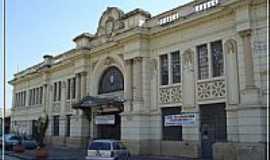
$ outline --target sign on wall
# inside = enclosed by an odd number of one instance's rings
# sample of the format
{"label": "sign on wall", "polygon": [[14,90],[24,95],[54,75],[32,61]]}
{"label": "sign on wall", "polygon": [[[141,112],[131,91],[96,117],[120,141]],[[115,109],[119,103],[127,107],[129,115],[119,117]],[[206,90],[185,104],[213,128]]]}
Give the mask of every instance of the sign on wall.
{"label": "sign on wall", "polygon": [[182,112],[184,113],[173,115],[168,115],[164,117],[164,125],[165,127],[174,126],[193,126],[195,124],[196,118],[196,113],[190,112]]}
{"label": "sign on wall", "polygon": [[114,125],[115,123],[115,115],[99,115],[101,116],[96,116],[95,119],[95,124],[98,125]]}

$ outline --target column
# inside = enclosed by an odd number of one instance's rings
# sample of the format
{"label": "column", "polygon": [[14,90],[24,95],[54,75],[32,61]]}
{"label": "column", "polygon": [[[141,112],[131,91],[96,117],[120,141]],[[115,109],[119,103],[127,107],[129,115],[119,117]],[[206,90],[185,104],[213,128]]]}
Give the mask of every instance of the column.
{"label": "column", "polygon": [[[183,139],[186,141],[198,141],[200,138],[200,134],[198,129],[199,127],[199,116],[198,109],[195,104],[195,99],[196,89],[195,85],[196,81],[195,82],[194,63],[194,56],[195,54],[192,48],[186,50],[182,56],[182,70],[183,74],[182,79],[182,92],[183,98],[182,96],[183,101],[182,112],[194,112],[196,115],[195,125],[191,126],[184,126],[182,127]],[[197,148],[200,144],[193,142],[193,147]]]}
{"label": "column", "polygon": [[238,128],[238,114],[237,110],[233,109],[238,107],[240,101],[239,94],[239,82],[238,73],[239,73],[237,65],[237,54],[238,56],[237,49],[237,43],[235,40],[231,39],[227,41],[226,40],[224,47],[224,52],[225,64],[226,70],[225,68],[226,74],[226,83],[227,101],[226,105],[227,119],[227,139],[230,141],[234,142],[238,142],[239,141]]}
{"label": "column", "polygon": [[132,78],[134,77],[132,77],[133,71],[133,61],[132,59],[130,60],[126,60],[127,71],[126,72],[125,81],[124,85],[125,83],[124,92],[125,98],[127,101],[125,103],[125,107],[127,107],[129,112],[131,112],[133,110],[133,106],[132,102],[133,98],[133,92],[132,88],[133,84]]}
{"label": "column", "polygon": [[41,97],[43,97],[42,102],[43,105],[46,113],[47,109],[47,83],[43,85],[43,94],[42,92],[43,96]]}
{"label": "column", "polygon": [[54,96],[53,93],[53,88],[54,88],[53,84],[49,84],[47,88],[47,98],[48,96],[47,103],[47,110],[50,114],[52,112],[52,108],[53,96]]}
{"label": "column", "polygon": [[254,81],[254,74],[253,59],[252,54],[251,39],[251,30],[244,30],[239,33],[242,38],[243,42],[244,61],[245,67],[245,78],[246,82],[245,84],[246,88],[255,88]]}
{"label": "column", "polygon": [[60,107],[61,105],[60,110],[61,116],[64,112],[65,114],[66,108],[66,91],[67,85],[65,80],[64,80],[60,83],[62,84],[61,87],[61,102]]}
{"label": "column", "polygon": [[[134,58],[133,77],[133,100],[137,102],[141,102],[143,100],[142,95],[142,62],[143,58],[139,57],[135,57],[137,58]],[[137,109],[138,111],[138,108]]]}
{"label": "column", "polygon": [[242,38],[243,42],[242,44],[243,46],[243,52],[244,68],[245,76],[243,77],[245,81],[245,85],[243,91],[242,89],[241,97],[242,103],[245,104],[257,105],[259,102],[259,89],[255,86],[254,77],[253,57],[252,53],[251,40],[251,30],[246,30],[239,32],[239,33]]}
{"label": "column", "polygon": [[14,86],[12,93],[12,107],[15,107],[16,101],[16,95],[15,88]]}
{"label": "column", "polygon": [[87,83],[87,72],[82,72],[80,73],[81,77],[81,86],[80,84],[81,88],[80,91],[81,93],[80,92],[81,98],[82,98],[86,96],[86,91],[87,85],[86,87]]}
{"label": "column", "polygon": [[76,90],[75,95],[76,101],[79,101],[81,97],[80,98],[81,94],[81,87],[80,89],[81,85],[81,75],[82,74],[78,73],[75,75],[76,79],[76,85],[75,83],[76,87]]}

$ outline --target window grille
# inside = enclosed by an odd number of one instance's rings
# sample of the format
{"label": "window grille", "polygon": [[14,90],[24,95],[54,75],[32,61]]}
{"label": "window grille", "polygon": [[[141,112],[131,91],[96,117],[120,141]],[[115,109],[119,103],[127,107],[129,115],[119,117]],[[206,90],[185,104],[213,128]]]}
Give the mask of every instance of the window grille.
{"label": "window grille", "polygon": [[123,76],[121,72],[118,68],[114,67],[110,67],[105,71],[101,77],[99,84],[99,94],[112,92],[119,91],[124,89],[124,80]]}
{"label": "window grille", "polygon": [[198,61],[198,75],[199,73],[198,78],[201,79],[205,79],[209,78],[209,72],[208,57],[207,44],[202,44],[204,45],[201,45],[197,47]]}
{"label": "window grille", "polygon": [[172,76],[172,83],[180,83],[181,79],[181,75],[180,60],[180,52],[178,51],[174,52],[172,52],[171,55],[171,60]]}
{"label": "window grille", "polygon": [[160,64],[161,80],[161,85],[167,85],[168,83],[169,76],[168,67],[168,56],[166,55],[161,55],[160,58]]}
{"label": "window grille", "polygon": [[53,119],[53,135],[55,136],[59,136],[59,116],[54,116]]}
{"label": "window grille", "polygon": [[222,45],[222,41],[218,40],[220,41],[212,42],[211,45],[211,49],[212,61],[213,73],[213,77],[223,76],[224,72],[223,61],[223,54]]}

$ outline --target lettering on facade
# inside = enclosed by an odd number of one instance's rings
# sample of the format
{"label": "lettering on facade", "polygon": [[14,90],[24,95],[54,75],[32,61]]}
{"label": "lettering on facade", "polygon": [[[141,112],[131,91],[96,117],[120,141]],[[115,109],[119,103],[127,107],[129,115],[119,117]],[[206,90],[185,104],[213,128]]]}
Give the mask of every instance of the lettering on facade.
{"label": "lettering on facade", "polygon": [[203,11],[216,6],[220,3],[220,0],[211,0],[206,2],[205,2],[194,6],[195,12],[198,12]]}
{"label": "lettering on facade", "polygon": [[173,115],[168,115],[163,118],[165,118],[164,122],[164,126],[166,127],[175,126],[191,126],[195,124],[196,118],[196,114],[192,112],[182,112],[184,113]]}
{"label": "lettering on facade", "polygon": [[95,120],[95,124],[98,125],[105,125],[103,124],[110,125],[114,125],[115,123],[115,115],[103,115],[101,116],[96,116]]}

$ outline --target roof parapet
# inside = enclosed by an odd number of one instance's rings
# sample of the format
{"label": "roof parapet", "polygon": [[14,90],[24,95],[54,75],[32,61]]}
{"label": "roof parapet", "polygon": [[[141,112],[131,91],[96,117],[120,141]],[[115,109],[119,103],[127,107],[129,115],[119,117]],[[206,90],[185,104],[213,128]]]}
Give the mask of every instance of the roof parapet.
{"label": "roof parapet", "polygon": [[52,65],[53,61],[53,57],[54,56],[50,55],[47,54],[43,56],[44,60],[44,66],[49,67]]}
{"label": "roof parapet", "polygon": [[93,48],[92,44],[91,43],[91,42],[94,38],[95,36],[92,34],[86,32],[84,33],[83,33],[75,37],[73,40],[76,44],[76,48]]}

